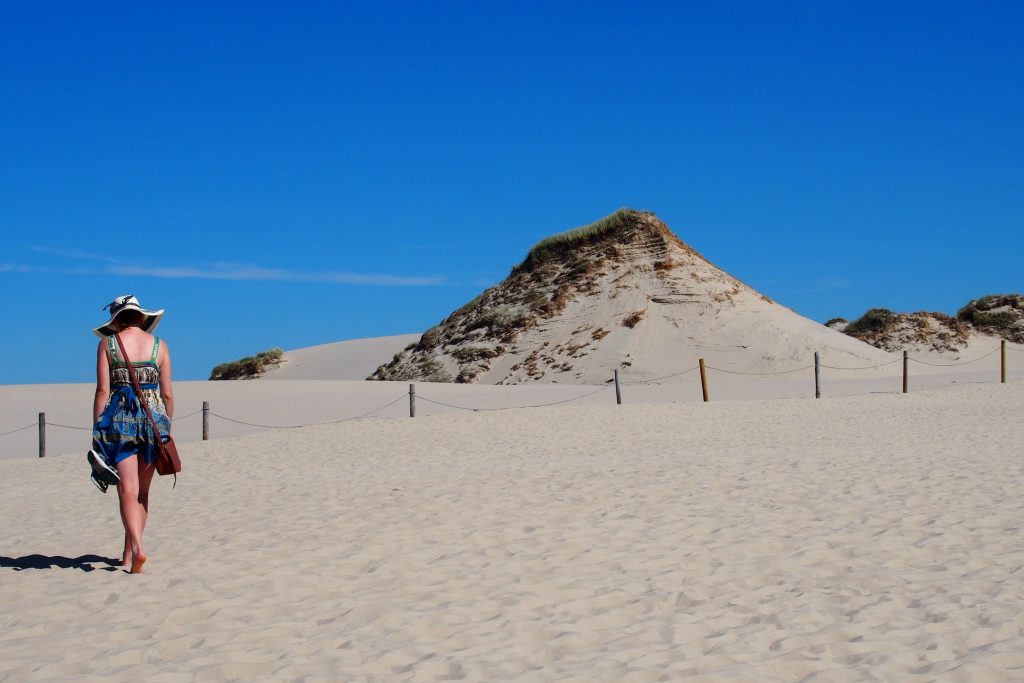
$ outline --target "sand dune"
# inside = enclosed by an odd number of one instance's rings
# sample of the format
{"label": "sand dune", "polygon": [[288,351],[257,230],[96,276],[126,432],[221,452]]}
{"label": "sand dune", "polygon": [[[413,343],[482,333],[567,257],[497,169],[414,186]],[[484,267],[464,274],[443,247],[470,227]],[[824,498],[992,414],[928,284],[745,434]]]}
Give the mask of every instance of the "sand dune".
{"label": "sand dune", "polygon": [[1,461],[0,532],[0,678],[7,680],[290,680],[865,681],[1020,681],[1024,675],[1024,535],[1024,464],[1021,460],[1023,382],[832,399],[569,407],[352,422],[192,443],[185,449],[185,472],[174,492],[165,479],[155,486],[146,576],[133,577],[111,570],[103,560],[119,551],[120,529],[113,499],[90,488],[78,457]]}
{"label": "sand dune", "polygon": [[485,384],[553,383],[586,385],[602,383],[614,369],[625,369],[644,380],[668,375],[679,366],[692,366],[701,358],[733,371],[776,372],[789,368],[818,352],[825,363],[838,366],[865,366],[884,362],[889,354],[806,318],[767,297],[703,258],[651,213],[622,210],[596,223],[550,239],[570,245],[545,247],[551,240],[541,241],[503,282],[483,292],[426,333],[415,347],[405,351],[375,373],[375,379],[478,382]]}
{"label": "sand dune", "polygon": [[259,379],[292,380],[364,380],[375,371],[380,364],[389,361],[392,356],[420,338],[420,334],[349,340],[286,351],[284,363],[269,370]]}

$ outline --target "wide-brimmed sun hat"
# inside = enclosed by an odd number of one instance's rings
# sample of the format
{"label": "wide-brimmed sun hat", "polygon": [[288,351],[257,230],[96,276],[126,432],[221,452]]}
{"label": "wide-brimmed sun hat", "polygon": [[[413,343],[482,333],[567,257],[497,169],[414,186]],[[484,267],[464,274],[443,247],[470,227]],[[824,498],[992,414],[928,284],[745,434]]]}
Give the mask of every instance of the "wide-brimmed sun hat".
{"label": "wide-brimmed sun hat", "polygon": [[131,310],[138,311],[146,317],[140,328],[148,333],[156,328],[164,314],[164,309],[152,311],[142,308],[136,297],[132,295],[123,295],[115,298],[111,303],[104,307],[104,310],[110,309],[110,318],[107,322],[93,330],[97,336],[104,337],[112,334],[118,330],[111,326],[119,314]]}

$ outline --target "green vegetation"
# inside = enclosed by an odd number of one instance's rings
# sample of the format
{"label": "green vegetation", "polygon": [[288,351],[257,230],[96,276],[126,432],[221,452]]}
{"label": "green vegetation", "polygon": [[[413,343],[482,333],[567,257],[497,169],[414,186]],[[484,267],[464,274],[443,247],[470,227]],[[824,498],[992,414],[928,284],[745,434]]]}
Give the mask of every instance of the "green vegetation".
{"label": "green vegetation", "polygon": [[420,350],[430,350],[436,347],[440,341],[442,331],[440,326],[434,326],[426,331],[421,337],[419,341],[413,346]]}
{"label": "green vegetation", "polygon": [[[445,382],[452,382],[452,377],[444,368],[441,362],[432,357],[424,357],[417,362],[417,377],[420,381],[444,383]],[[405,377],[400,379],[406,379]]]}
{"label": "green vegetation", "polygon": [[564,254],[584,243],[598,239],[625,226],[631,221],[641,216],[655,216],[652,212],[626,208],[622,208],[617,211],[591,224],[573,229],[547,238],[539,242],[531,249],[522,265],[530,269],[546,259]]}
{"label": "green vegetation", "polygon": [[218,365],[212,369],[209,380],[222,380],[249,379],[257,377],[270,368],[279,365],[283,360],[283,351],[279,347],[270,350],[261,352],[253,356],[243,358],[239,360]]}
{"label": "green vegetation", "polygon": [[841,317],[837,317],[829,320],[824,324],[828,327],[830,327],[834,324],[843,323],[848,323],[847,319]]}
{"label": "green vegetation", "polygon": [[506,305],[501,305],[485,312],[480,316],[465,326],[466,332],[486,327],[492,335],[500,335],[505,334],[514,329],[526,326],[529,318],[524,313]]}
{"label": "green vegetation", "polygon": [[860,318],[852,322],[845,328],[844,333],[851,336],[862,338],[865,336],[875,335],[883,333],[896,321],[896,314],[889,309],[879,308],[875,308],[869,310]]}
{"label": "green vegetation", "polygon": [[536,312],[542,309],[548,302],[550,297],[549,297],[548,293],[542,290],[531,290],[522,298],[522,303],[532,311]]}
{"label": "green vegetation", "polygon": [[957,313],[956,319],[969,323],[978,329],[1018,343],[1024,343],[1024,294],[997,294],[985,296],[970,302]]}

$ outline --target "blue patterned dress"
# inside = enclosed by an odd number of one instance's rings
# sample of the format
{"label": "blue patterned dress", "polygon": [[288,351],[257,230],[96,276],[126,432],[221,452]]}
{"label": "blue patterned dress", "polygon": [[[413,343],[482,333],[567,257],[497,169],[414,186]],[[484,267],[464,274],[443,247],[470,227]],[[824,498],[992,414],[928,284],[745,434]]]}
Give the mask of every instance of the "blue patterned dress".
{"label": "blue patterned dress", "polygon": [[[108,462],[115,464],[140,453],[147,464],[152,463],[156,456],[156,435],[138,395],[134,388],[124,359],[119,358],[116,340],[113,336],[107,336],[110,361],[110,374],[111,396],[102,414],[93,429],[93,449],[107,458]],[[146,401],[165,441],[170,433],[170,423],[164,403],[159,392],[159,380],[160,370],[157,361],[161,339],[155,338],[150,360],[132,362],[142,393],[141,399]]]}

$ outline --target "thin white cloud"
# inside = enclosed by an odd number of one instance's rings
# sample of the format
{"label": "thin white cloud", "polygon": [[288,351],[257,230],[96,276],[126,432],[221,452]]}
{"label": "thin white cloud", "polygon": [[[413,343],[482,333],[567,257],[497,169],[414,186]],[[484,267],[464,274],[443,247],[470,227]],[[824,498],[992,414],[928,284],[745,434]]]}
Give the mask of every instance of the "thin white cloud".
{"label": "thin white cloud", "polygon": [[308,272],[262,267],[254,265],[222,262],[204,265],[177,265],[147,266],[124,262],[104,255],[72,250],[33,245],[26,247],[35,252],[66,259],[85,261],[97,261],[107,265],[96,268],[54,268],[5,263],[0,265],[0,272],[33,273],[51,273],[81,275],[115,275],[137,277],[152,277],[170,279],[199,279],[218,280],[299,282],[372,286],[430,286],[443,284],[446,280],[440,276],[400,276],[388,274],[368,274],[340,271]]}
{"label": "thin white cloud", "polygon": [[141,277],[145,276],[172,279],[200,279],[250,281],[270,281],[368,285],[375,286],[425,286],[442,284],[444,280],[440,276],[424,277],[409,277],[380,274],[364,274],[345,272],[303,272],[264,268],[256,266],[240,264],[215,264],[206,267],[186,266],[172,266],[150,267],[122,264],[112,264],[106,271],[112,274]]}
{"label": "thin white cloud", "polygon": [[48,255],[77,260],[92,260],[116,264],[117,260],[109,256],[71,249],[55,248],[36,245],[26,245],[26,248],[32,251]]}
{"label": "thin white cloud", "polygon": [[21,264],[5,263],[0,263],[0,272],[23,273],[38,273],[49,272],[49,269],[33,267]]}

